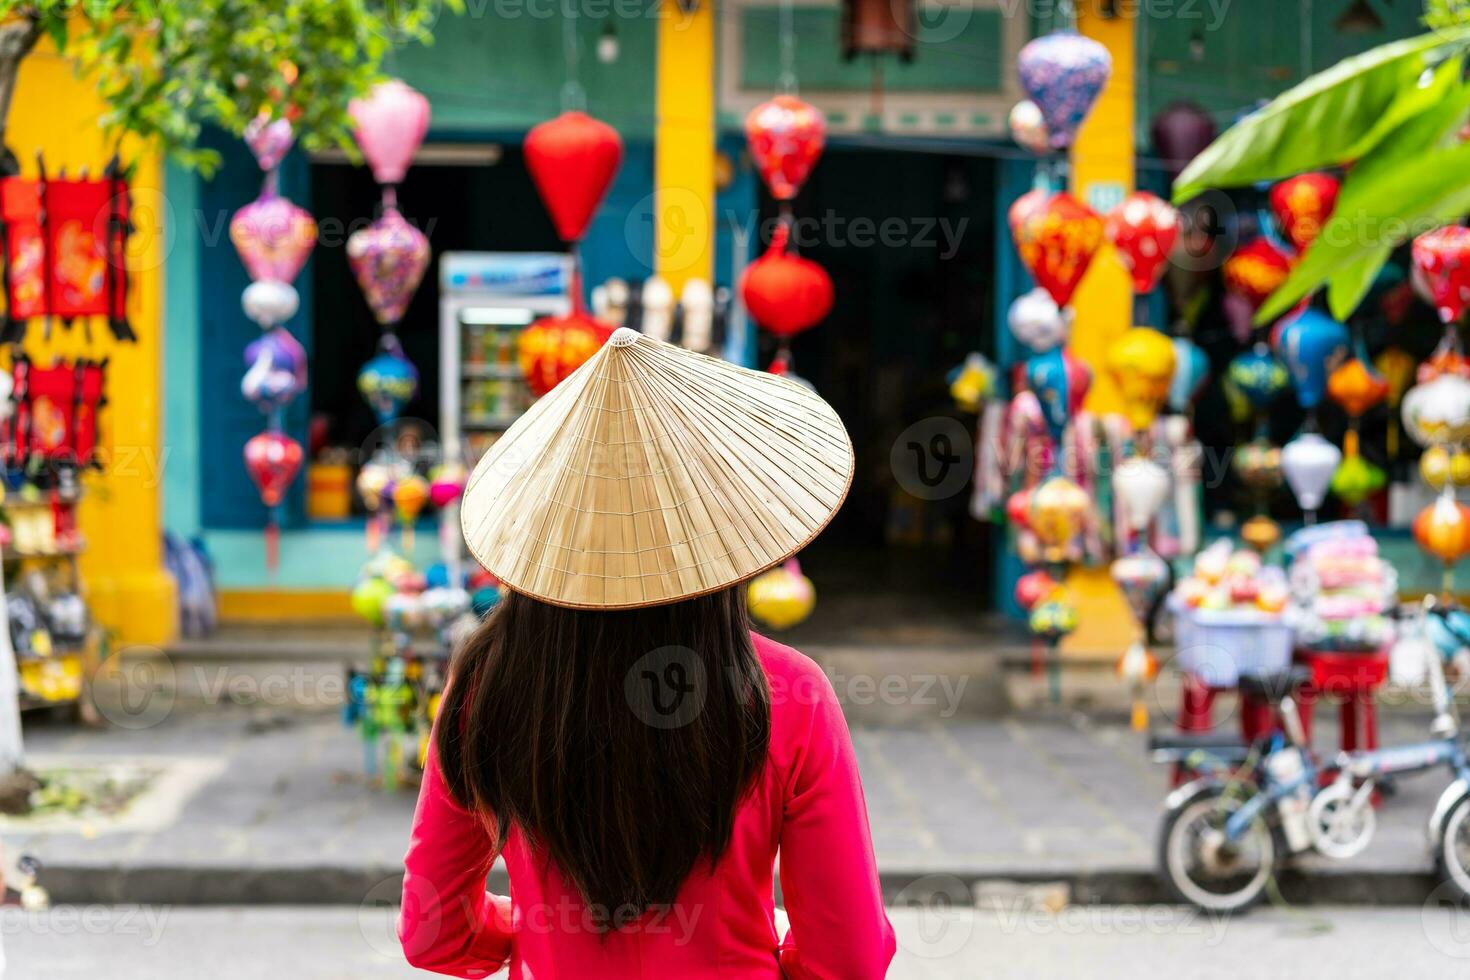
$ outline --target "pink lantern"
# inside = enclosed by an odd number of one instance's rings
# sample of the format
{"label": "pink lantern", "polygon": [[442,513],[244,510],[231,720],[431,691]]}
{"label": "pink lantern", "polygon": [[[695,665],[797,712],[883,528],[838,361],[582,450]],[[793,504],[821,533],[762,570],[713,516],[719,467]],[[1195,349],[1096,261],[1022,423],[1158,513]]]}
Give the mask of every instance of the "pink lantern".
{"label": "pink lantern", "polygon": [[298,274],[316,242],[317,226],[311,215],[284,197],[268,193],[240,208],[233,216],[229,226],[230,237],[253,281],[272,280],[290,284]]}
{"label": "pink lantern", "polygon": [[275,170],[289,151],[294,141],[294,133],[291,123],[285,118],[272,119],[263,113],[250,122],[244,130],[244,139],[261,169],[268,172]]}
{"label": "pink lantern", "polygon": [[370,225],[355,232],[348,239],[346,248],[348,263],[370,307],[381,326],[390,326],[400,320],[420,283],[430,261],[430,245],[424,233],[405,219],[396,208],[388,207],[380,217]]}
{"label": "pink lantern", "polygon": [[427,131],[430,119],[430,107],[428,99],[401,80],[391,79],[375,86],[366,97],[351,100],[348,111],[355,124],[354,136],[378,183],[391,186],[401,182]]}

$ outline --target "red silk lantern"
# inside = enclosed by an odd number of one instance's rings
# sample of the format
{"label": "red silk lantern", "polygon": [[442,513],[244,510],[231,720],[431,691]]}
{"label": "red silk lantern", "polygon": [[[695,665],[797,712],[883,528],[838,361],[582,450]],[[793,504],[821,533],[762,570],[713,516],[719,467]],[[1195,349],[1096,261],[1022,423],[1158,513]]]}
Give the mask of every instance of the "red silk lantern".
{"label": "red silk lantern", "polygon": [[534,323],[521,334],[518,346],[518,360],[532,393],[539,397],[547,393],[589,359],[611,335],[612,329],[580,310],[564,316],[545,318]]}
{"label": "red silk lantern", "polygon": [[1132,278],[1134,293],[1146,294],[1157,285],[1179,234],[1179,215],[1175,209],[1155,195],[1140,191],[1129,195],[1109,213],[1106,223],[1106,234]]}
{"label": "red silk lantern", "polygon": [[1014,591],[1014,596],[1018,605],[1024,610],[1029,611],[1058,588],[1058,583],[1047,571],[1038,569],[1021,576],[1017,581]]}
{"label": "red silk lantern", "polygon": [[1446,226],[1420,235],[1412,243],[1412,257],[1416,270],[1429,292],[1443,322],[1447,324],[1457,321],[1470,303],[1470,229],[1462,226]]}
{"label": "red silk lantern", "polygon": [[1270,207],[1283,234],[1299,252],[1305,251],[1319,233],[1334,209],[1340,186],[1336,179],[1324,173],[1305,173],[1282,181],[1273,186],[1269,195]]}
{"label": "red silk lantern", "polygon": [[794,198],[806,180],[825,147],[826,120],[818,109],[795,96],[782,94],[753,108],[746,118],[745,126],[749,148],[757,170],[775,198],[787,202]]}
{"label": "red silk lantern", "polygon": [[1291,268],[1291,260],[1265,238],[1257,238],[1237,249],[1225,263],[1222,270],[1227,290],[1245,299],[1253,312],[1286,280]]}
{"label": "red silk lantern", "polygon": [[1026,207],[1013,231],[1020,257],[1038,284],[1047,290],[1060,307],[1069,302],[1103,240],[1104,220],[1094,211],[1064,191],[1049,196],[1043,205]]}
{"label": "red silk lantern", "polygon": [[1015,491],[1006,499],[1005,512],[1008,523],[1019,530],[1028,530],[1030,525],[1029,518],[1031,507],[1032,487]]}
{"label": "red silk lantern", "polygon": [[263,503],[270,508],[279,505],[287,489],[299,471],[304,456],[302,446],[293,439],[279,432],[258,433],[245,444],[244,461],[250,477],[257,487]]}
{"label": "red silk lantern", "polygon": [[1028,215],[1044,207],[1050,195],[1047,191],[1034,188],[1016,199],[1009,208],[1007,214],[1008,225],[1018,248],[1020,231],[1022,225]]}
{"label": "red silk lantern", "polygon": [[525,163],[560,237],[569,242],[581,240],[593,214],[603,199],[622,160],[623,142],[612,127],[581,112],[567,112],[531,129],[524,142]]}
{"label": "red silk lantern", "polygon": [[787,338],[815,326],[831,311],[835,290],[828,274],[817,262],[785,252],[785,235],[778,231],[766,253],[747,267],[740,280],[740,295],[747,309],[760,326],[780,338]]}

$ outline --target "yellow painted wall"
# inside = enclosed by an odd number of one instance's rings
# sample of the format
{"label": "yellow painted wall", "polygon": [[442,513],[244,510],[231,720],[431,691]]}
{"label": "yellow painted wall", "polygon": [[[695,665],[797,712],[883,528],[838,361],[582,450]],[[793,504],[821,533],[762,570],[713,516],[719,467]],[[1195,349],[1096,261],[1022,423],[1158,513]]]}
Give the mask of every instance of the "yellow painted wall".
{"label": "yellow painted wall", "polygon": [[660,9],[657,44],[655,158],[655,265],[657,273],[670,283],[676,297],[689,278],[713,279],[715,171],[715,4],[710,0],[701,0],[696,10],[685,13],[674,0],[665,0]]}
{"label": "yellow painted wall", "polygon": [[[97,622],[115,631],[119,643],[161,645],[175,634],[175,585],[163,568],[160,521],[161,480],[167,453],[160,437],[160,394],[162,390],[162,277],[169,233],[184,216],[170,215],[158,156],[124,143],[122,159],[138,161],[132,185],[132,214],[137,230],[129,244],[129,319],[140,340],[135,344],[115,343],[105,325],[94,326],[91,344],[79,325],[68,332],[58,326],[47,342],[39,320],[30,324],[25,349],[32,358],[43,362],[57,356],[108,357],[108,404],[101,415],[101,444],[106,471],[87,477],[78,521],[89,546],[81,562],[88,599]],[[48,170],[75,174],[84,166],[97,174],[113,152],[97,123],[103,107],[92,86],[76,78],[69,63],[45,42],[24,60],[8,123],[7,141],[28,175],[35,172],[36,151],[44,152]]]}
{"label": "yellow painted wall", "polygon": [[[1078,6],[1078,31],[1105,45],[1112,56],[1112,77],[1080,131],[1071,152],[1071,191],[1080,201],[1089,202],[1089,193],[1097,184],[1130,192],[1134,188],[1135,30],[1132,4],[1116,4],[1117,17],[1103,18],[1098,0],[1081,0]],[[1079,287],[1073,302],[1076,317],[1070,347],[1094,372],[1086,407],[1094,413],[1119,412],[1122,407],[1117,389],[1104,367],[1106,348],[1132,324],[1132,297],[1129,277],[1105,243]],[[1119,655],[1137,632],[1133,617],[1106,569],[1078,569],[1067,578],[1078,612],[1079,627],[1064,643],[1063,652],[1072,656]]]}

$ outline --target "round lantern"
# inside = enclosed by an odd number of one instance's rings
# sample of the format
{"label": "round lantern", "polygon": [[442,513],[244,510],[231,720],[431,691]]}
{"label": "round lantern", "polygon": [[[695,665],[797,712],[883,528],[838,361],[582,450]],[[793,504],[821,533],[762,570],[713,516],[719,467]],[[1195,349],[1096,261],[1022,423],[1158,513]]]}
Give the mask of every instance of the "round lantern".
{"label": "round lantern", "polygon": [[1349,338],[1346,328],[1326,314],[1314,308],[1308,308],[1282,322],[1277,342],[1277,352],[1286,366],[1302,407],[1311,410],[1320,403],[1326,391],[1328,375],[1347,354]]}
{"label": "round lantern", "polygon": [[252,120],[243,131],[244,141],[254,156],[261,170],[267,172],[275,170],[286,156],[294,142],[294,132],[291,122],[284,118],[271,118],[267,113],[262,113]]}
{"label": "round lantern", "polygon": [[303,451],[300,443],[279,432],[269,431],[258,434],[246,442],[244,449],[244,459],[248,474],[258,489],[262,502],[272,509],[281,503],[285,491],[297,474],[303,461]]}
{"label": "round lantern", "polygon": [[1172,177],[1177,176],[1191,160],[1206,148],[1215,139],[1216,129],[1213,119],[1204,109],[1192,103],[1176,102],[1161,110],[1152,121],[1150,131],[1155,154],[1163,160]]}
{"label": "round lantern", "polygon": [[1058,563],[1065,560],[1068,547],[1083,529],[1091,502],[1087,494],[1072,480],[1063,476],[1053,476],[1041,483],[1031,494],[1028,524],[1043,547],[1043,556],[1047,562]]}
{"label": "round lantern", "polygon": [[1257,438],[1241,446],[1234,455],[1234,469],[1245,486],[1260,494],[1280,487],[1283,479],[1281,450],[1264,438]]}
{"label": "round lantern", "polygon": [[1120,390],[1124,405],[1124,414],[1136,431],[1146,430],[1152,423],[1168,394],[1176,366],[1175,349],[1170,339],[1158,331],[1147,327],[1135,327],[1126,331],[1110,345],[1107,355],[1108,367]]}
{"label": "round lantern", "polygon": [[1064,149],[1072,145],[1078,129],[1091,110],[1111,73],[1111,57],[1107,49],[1099,42],[1070,31],[1064,31],[1034,39],[1023,47],[1017,57],[1017,71],[1023,88],[1042,113],[1052,149]]}
{"label": "round lantern", "polygon": [[1389,396],[1389,382],[1361,358],[1352,357],[1332,371],[1327,380],[1327,395],[1351,417],[1360,416],[1383,402]]}
{"label": "round lantern", "polygon": [[1016,143],[1034,154],[1043,155],[1051,151],[1050,138],[1040,108],[1029,98],[1015,104],[1010,111],[1008,117],[1008,128]]}
{"label": "round lantern", "polygon": [[311,215],[284,197],[267,193],[237,210],[230,221],[229,234],[251,279],[290,283],[299,273],[316,242],[317,226]]}
{"label": "round lantern", "polygon": [[792,200],[805,182],[823,150],[826,131],[826,120],[818,109],[793,95],[782,94],[753,108],[746,118],[745,127],[749,149],[758,173],[776,199],[784,202]]}
{"label": "round lantern", "polygon": [[800,567],[795,559],[790,559],[781,565],[754,578],[747,589],[747,604],[752,617],[772,629],[787,629],[807,619],[814,609],[815,593],[812,581],[801,573]]}
{"label": "round lantern", "polygon": [[1028,620],[1028,627],[1033,634],[1049,644],[1055,644],[1075,630],[1078,624],[1078,617],[1076,609],[1072,602],[1060,594],[1064,590],[1058,590],[1053,597],[1040,602],[1031,611]]}
{"label": "round lantern", "polygon": [[1208,357],[1203,349],[1189,338],[1177,337],[1172,340],[1175,353],[1175,369],[1169,385],[1167,400],[1168,408],[1177,413],[1184,413],[1198,396],[1209,378],[1210,366]]}
{"label": "round lantern", "polygon": [[403,408],[416,394],[419,381],[417,369],[403,354],[397,343],[389,340],[384,349],[365,364],[358,374],[357,383],[359,391],[372,409],[380,424],[386,425],[398,418]]}
{"label": "round lantern", "polygon": [[1085,363],[1065,348],[1060,347],[1027,360],[1024,366],[1026,386],[1035,394],[1050,436],[1054,444],[1059,447],[1066,426],[1080,411],[1091,383],[1091,372]]}
{"label": "round lantern", "polygon": [[1067,193],[1062,192],[1051,195],[1040,205],[1028,206],[1012,229],[1020,258],[1037,283],[1048,291],[1060,307],[1067,305],[1084,276],[1104,237],[1104,221],[1096,212]]}
{"label": "round lantern", "polygon": [[1269,200],[1272,211],[1283,234],[1299,252],[1305,251],[1316,238],[1334,209],[1340,186],[1335,178],[1323,173],[1306,173],[1278,182],[1270,191]]}
{"label": "round lantern", "polygon": [[1286,444],[1281,453],[1282,471],[1301,509],[1310,515],[1320,507],[1330,486],[1331,480],[1342,459],[1341,451],[1317,433],[1304,433]]}
{"label": "round lantern", "polygon": [[1470,508],[1447,495],[1441,495],[1431,504],[1422,510],[1414,520],[1412,529],[1416,542],[1428,553],[1450,566],[1470,554]]}
{"label": "round lantern", "polygon": [[1072,317],[1070,308],[1059,307],[1050,294],[1043,288],[1037,287],[1016,298],[1008,310],[1008,325],[1013,335],[1023,346],[1036,353],[1045,353],[1064,344],[1070,332]]}
{"label": "round lantern", "polygon": [[284,328],[276,327],[264,333],[245,348],[247,370],[241,384],[242,395],[265,413],[287,406],[300,392],[305,390],[307,378],[307,355],[300,343]]}
{"label": "round lantern", "polygon": [[834,294],[831,278],[820,265],[806,258],[788,254],[774,241],[771,248],[745,269],[740,281],[740,293],[747,310],[759,325],[778,337],[790,337],[817,325],[831,310]]}
{"label": "round lantern", "polygon": [[242,310],[249,319],[264,330],[284,323],[297,313],[299,306],[299,295],[291,284],[273,280],[258,280],[247,286],[242,295]]}
{"label": "round lantern", "polygon": [[1029,611],[1059,588],[1059,584],[1047,571],[1037,569],[1020,576],[1015,587],[1014,596],[1018,605],[1025,611]]}
{"label": "round lantern", "polygon": [[1446,374],[1410,389],[1403,397],[1401,413],[1405,431],[1421,447],[1462,442],[1470,435],[1470,380],[1456,375]]}
{"label": "round lantern", "polygon": [[525,138],[524,151],[526,165],[560,237],[567,242],[581,241],[593,214],[605,195],[622,160],[624,143],[613,128],[581,112],[568,112],[532,128]]}
{"label": "round lantern", "polygon": [[1227,365],[1226,382],[1243,396],[1253,410],[1260,412],[1267,408],[1289,384],[1290,377],[1284,366],[1273,355],[1264,343],[1258,343],[1251,350],[1238,355]]}
{"label": "round lantern", "polygon": [[351,234],[346,243],[347,261],[379,325],[391,326],[402,318],[422,279],[430,261],[430,245],[426,235],[403,217],[397,209],[389,206],[375,222]]}
{"label": "round lantern", "polygon": [[1425,285],[1443,322],[1449,324],[1458,321],[1470,303],[1470,228],[1451,225],[1422,234],[1414,239],[1411,251],[1417,277]]}
{"label": "round lantern", "polygon": [[1225,262],[1222,271],[1227,290],[1245,301],[1252,312],[1258,309],[1271,294],[1284,283],[1291,270],[1291,260],[1265,238],[1258,238],[1238,248]]}
{"label": "round lantern", "polygon": [[1138,191],[1129,195],[1107,215],[1106,234],[1131,277],[1134,292],[1142,296],[1154,288],[1162,275],[1179,234],[1179,216],[1176,210],[1160,198],[1147,192]]}
{"label": "round lantern", "polygon": [[532,393],[538,397],[543,396],[593,356],[612,333],[610,328],[584,313],[574,312],[565,316],[546,318],[535,322],[520,335],[517,359]]}
{"label": "round lantern", "polygon": [[1162,465],[1146,457],[1133,456],[1117,467],[1113,477],[1113,489],[1122,508],[1126,525],[1131,532],[1140,533],[1145,530],[1168,498],[1172,488],[1169,474]]}
{"label": "round lantern", "polygon": [[354,138],[370,167],[376,182],[382,185],[395,185],[401,183],[412,160],[426,134],[430,120],[430,105],[428,99],[401,80],[391,79],[374,85],[366,97],[350,100],[347,110],[354,123]]}

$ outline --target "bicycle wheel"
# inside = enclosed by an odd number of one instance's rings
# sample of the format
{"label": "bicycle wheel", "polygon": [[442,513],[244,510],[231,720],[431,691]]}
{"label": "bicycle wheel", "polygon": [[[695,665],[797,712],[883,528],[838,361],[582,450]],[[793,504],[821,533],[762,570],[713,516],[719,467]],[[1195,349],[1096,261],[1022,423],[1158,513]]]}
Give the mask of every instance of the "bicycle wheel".
{"label": "bicycle wheel", "polygon": [[1451,808],[1445,818],[1437,860],[1442,877],[1457,894],[1461,901],[1470,901],[1470,795],[1463,795]]}
{"label": "bicycle wheel", "polygon": [[1225,822],[1244,802],[1243,798],[1225,793],[1223,787],[1208,787],[1165,815],[1160,834],[1159,860],[1162,877],[1177,898],[1207,911],[1230,912],[1246,909],[1260,899],[1272,877],[1282,850],[1271,827],[1259,815],[1237,841],[1227,840],[1224,833]]}

